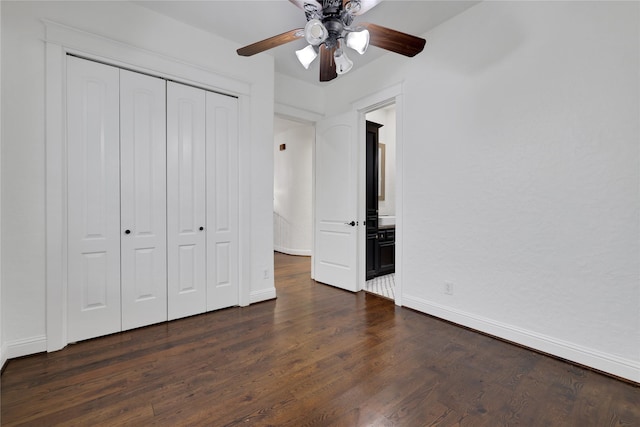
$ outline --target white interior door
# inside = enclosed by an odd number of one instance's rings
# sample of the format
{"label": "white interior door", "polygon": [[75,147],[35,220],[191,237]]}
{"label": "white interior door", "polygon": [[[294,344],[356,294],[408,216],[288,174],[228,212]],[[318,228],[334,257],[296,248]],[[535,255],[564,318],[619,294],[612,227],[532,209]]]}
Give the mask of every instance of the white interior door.
{"label": "white interior door", "polygon": [[205,184],[205,91],[172,82],[167,82],[167,184],[168,296],[168,320],[206,312],[206,278],[205,199],[206,195]]}
{"label": "white interior door", "polygon": [[358,219],[357,214],[358,198],[357,175],[358,171],[357,128],[357,112],[350,112],[320,121],[316,125],[315,168],[315,232],[313,262],[315,280],[354,292],[358,290],[357,277],[357,251]]}
{"label": "white interior door", "polygon": [[239,301],[238,271],[239,267],[238,239],[238,100],[228,96],[206,92],[206,149],[207,171],[207,311],[238,305]]}
{"label": "white interior door", "polygon": [[121,206],[121,269],[122,329],[126,330],[167,320],[166,225],[166,105],[164,80],[133,72],[120,70],[120,124]]}
{"label": "white interior door", "polygon": [[120,263],[119,126],[119,69],[73,57],[67,57],[67,98],[68,224],[68,288],[67,327],[68,341],[72,342],[120,331],[121,327]]}

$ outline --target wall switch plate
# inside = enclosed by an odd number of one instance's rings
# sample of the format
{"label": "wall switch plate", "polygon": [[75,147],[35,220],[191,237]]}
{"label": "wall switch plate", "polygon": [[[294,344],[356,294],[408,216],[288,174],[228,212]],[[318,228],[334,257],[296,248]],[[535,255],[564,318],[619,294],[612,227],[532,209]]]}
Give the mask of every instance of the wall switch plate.
{"label": "wall switch plate", "polygon": [[444,293],[447,295],[453,295],[453,287],[454,289],[453,283],[449,282],[445,282],[444,287]]}

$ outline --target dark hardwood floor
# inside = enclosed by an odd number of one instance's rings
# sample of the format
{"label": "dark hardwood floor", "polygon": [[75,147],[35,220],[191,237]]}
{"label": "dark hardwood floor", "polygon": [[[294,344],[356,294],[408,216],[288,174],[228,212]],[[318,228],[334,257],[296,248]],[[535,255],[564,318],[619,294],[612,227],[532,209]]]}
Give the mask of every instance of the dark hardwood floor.
{"label": "dark hardwood floor", "polygon": [[396,307],[391,301],[361,292],[356,295],[309,280],[310,259],[276,254],[277,299],[243,308],[232,308],[82,342],[55,353],[37,355],[10,361],[1,378],[1,425],[96,425],[323,426],[640,426],[640,388],[635,386],[444,322],[417,312]]}

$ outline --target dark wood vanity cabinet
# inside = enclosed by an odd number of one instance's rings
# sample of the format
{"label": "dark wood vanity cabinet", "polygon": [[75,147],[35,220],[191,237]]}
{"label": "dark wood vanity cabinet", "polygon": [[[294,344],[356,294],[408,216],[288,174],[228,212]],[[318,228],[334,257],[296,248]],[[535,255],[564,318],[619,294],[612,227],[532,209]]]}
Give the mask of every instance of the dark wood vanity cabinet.
{"label": "dark wood vanity cabinet", "polygon": [[368,280],[378,276],[389,274],[395,272],[395,226],[380,227],[376,232],[367,234],[366,263],[367,268],[366,275],[366,279]]}
{"label": "dark wood vanity cabinet", "polygon": [[368,280],[381,275],[393,273],[395,269],[395,226],[379,227],[378,221],[378,172],[378,145],[379,141],[378,130],[382,125],[367,120],[366,125],[366,229],[367,236],[366,241],[366,279]]}
{"label": "dark wood vanity cabinet", "polygon": [[377,276],[377,254],[378,250],[377,239],[377,231],[373,233],[367,232],[366,245],[366,280],[369,280]]}
{"label": "dark wood vanity cabinet", "polygon": [[395,226],[380,227],[378,233],[377,246],[378,256],[377,275],[383,275],[393,273],[395,272]]}

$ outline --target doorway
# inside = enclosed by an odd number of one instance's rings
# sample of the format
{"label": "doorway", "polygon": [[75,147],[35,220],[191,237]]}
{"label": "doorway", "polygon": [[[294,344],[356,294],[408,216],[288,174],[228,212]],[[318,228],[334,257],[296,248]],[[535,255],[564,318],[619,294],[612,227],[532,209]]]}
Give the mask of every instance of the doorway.
{"label": "doorway", "polygon": [[[365,156],[366,114],[394,105],[395,113],[390,115],[394,120],[393,126],[388,126],[389,134],[397,146],[393,152],[396,160],[388,163],[401,172],[402,154],[402,133],[403,103],[402,84],[397,84],[353,103],[351,110],[327,117],[320,117],[315,121],[316,133],[313,166],[314,170],[312,276],[314,280],[352,292],[364,291],[366,282],[366,177]],[[395,183],[390,185],[385,181],[385,191],[394,190],[395,220],[393,261],[394,265],[394,300],[396,305],[402,305],[402,173],[395,175]],[[394,218],[385,218],[386,222]]]}
{"label": "doorway", "polygon": [[274,183],[273,208],[274,251],[290,255],[305,256],[311,256],[312,240],[312,190],[313,176],[312,159],[313,145],[315,138],[315,127],[313,123],[276,115],[274,119]]}
{"label": "doorway", "polygon": [[395,192],[396,164],[396,108],[395,103],[371,111],[365,114],[366,126],[366,179],[365,203],[366,207],[366,278],[364,290],[390,299],[395,300],[395,290],[396,204]]}

